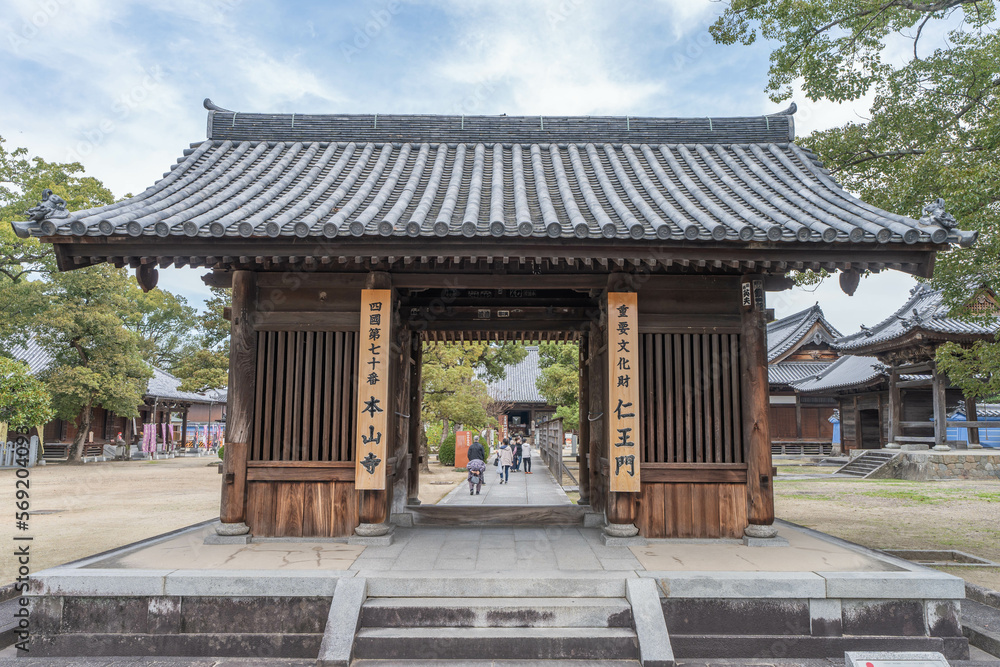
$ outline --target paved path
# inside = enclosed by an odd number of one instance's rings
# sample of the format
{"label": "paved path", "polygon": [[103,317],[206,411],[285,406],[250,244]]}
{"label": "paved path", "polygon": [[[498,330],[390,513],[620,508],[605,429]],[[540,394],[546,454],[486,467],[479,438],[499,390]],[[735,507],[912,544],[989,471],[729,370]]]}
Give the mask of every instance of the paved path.
{"label": "paved path", "polygon": [[469,495],[468,484],[464,482],[437,504],[460,505],[566,505],[572,503],[539,457],[532,457],[532,474],[511,471],[508,482],[500,485],[496,467],[488,463],[484,483],[480,495]]}

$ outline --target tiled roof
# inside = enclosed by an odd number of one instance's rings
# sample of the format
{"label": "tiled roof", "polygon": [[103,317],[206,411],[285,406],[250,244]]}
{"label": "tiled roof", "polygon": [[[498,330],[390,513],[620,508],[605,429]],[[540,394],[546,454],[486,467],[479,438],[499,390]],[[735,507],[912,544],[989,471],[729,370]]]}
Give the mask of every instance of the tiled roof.
{"label": "tiled roof", "polygon": [[788,384],[818,374],[834,362],[828,361],[783,361],[769,364],[768,369],[769,384],[773,385]]}
{"label": "tiled roof", "polygon": [[52,358],[50,354],[36,342],[33,338],[29,338],[24,345],[16,345],[12,346],[10,351],[11,357],[27,364],[32,375],[37,375],[47,368],[52,362]]}
{"label": "tiled roof", "polygon": [[[987,418],[994,419],[1000,419],[1000,404],[995,404],[979,403],[976,407],[977,419]],[[967,416],[965,410],[965,402],[960,400],[958,408],[954,410],[949,414],[949,419],[960,415],[963,419]]]}
{"label": "tiled roof", "polygon": [[501,381],[488,384],[488,395],[494,400],[518,403],[534,403],[547,404],[546,400],[539,392],[536,385],[536,380],[540,377],[539,356],[538,346],[526,346],[527,355],[521,362],[506,367],[506,377]]}
{"label": "tiled roof", "polygon": [[919,284],[912,289],[910,298],[888,318],[871,328],[863,328],[860,332],[838,339],[833,346],[838,349],[848,351],[858,350],[872,346],[884,344],[895,339],[900,338],[912,331],[919,330],[942,334],[990,337],[997,332],[999,323],[996,319],[988,325],[960,320],[949,316],[949,308],[943,303],[943,293],[924,284]]}
{"label": "tiled roof", "polygon": [[843,356],[815,375],[791,383],[792,387],[797,391],[806,393],[811,392],[832,391],[864,386],[884,375],[883,366],[874,357],[850,356]]}
{"label": "tiled roof", "polygon": [[[186,401],[198,403],[221,402],[219,398],[215,398],[206,394],[179,391],[181,380],[167,372],[152,366],[153,376],[147,384],[146,396],[171,400]],[[27,363],[32,373],[36,375],[46,369],[53,361],[52,356],[33,339],[29,339],[25,346],[13,346],[11,352],[13,358]],[[226,400],[223,393],[222,401]],[[226,390],[217,390],[223,392]]]}
{"label": "tiled roof", "polygon": [[826,332],[819,331],[815,332],[812,340],[804,342],[821,342],[832,343],[834,339],[840,337],[841,333],[826,320],[821,308],[818,304],[789,316],[776,320],[767,324],[768,362],[772,361],[799,344],[802,339],[817,322],[822,324]]}
{"label": "tiled roof", "polygon": [[811,153],[789,142],[795,131],[790,115],[731,118],[532,117],[249,114],[226,111],[209,104],[209,139],[192,145],[165,176],[142,193],[122,202],[40,222],[14,223],[19,235],[190,237],[515,237],[752,242],[944,243],[960,236],[928,219],[917,220],[878,209],[843,191]]}
{"label": "tiled roof", "polygon": [[163,399],[201,403],[214,402],[212,398],[204,394],[180,391],[179,387],[181,383],[180,379],[156,367],[152,367],[153,375],[148,384],[146,395],[152,397]]}

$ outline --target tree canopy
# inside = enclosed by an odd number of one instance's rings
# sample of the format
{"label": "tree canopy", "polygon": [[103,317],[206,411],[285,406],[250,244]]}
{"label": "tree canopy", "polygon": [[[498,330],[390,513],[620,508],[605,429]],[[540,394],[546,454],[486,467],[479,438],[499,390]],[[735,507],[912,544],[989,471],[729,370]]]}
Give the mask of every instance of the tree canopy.
{"label": "tree canopy", "polygon": [[40,426],[50,421],[54,413],[51,407],[51,397],[44,384],[32,375],[27,364],[11,359],[0,357],[0,423],[5,423],[14,431],[25,432],[30,428]]}
{"label": "tree canopy", "polygon": [[710,31],[718,42],[751,44],[759,37],[775,42],[766,90],[775,102],[790,98],[798,84],[808,100],[852,101],[872,96],[870,117],[800,138],[800,142],[817,153],[840,183],[866,201],[893,212],[920,217],[923,206],[941,196],[963,229],[980,231],[979,240],[971,249],[954,248],[939,255],[933,280],[958,312],[982,284],[996,291],[1000,285],[1000,35],[996,30],[996,8],[994,0],[938,0],[923,2],[891,0],[732,0]]}
{"label": "tree canopy", "polygon": [[562,417],[564,429],[576,431],[579,427],[579,346],[574,343],[544,343],[539,346],[539,364],[541,372],[536,384],[539,391],[549,404],[557,407],[556,417]]}

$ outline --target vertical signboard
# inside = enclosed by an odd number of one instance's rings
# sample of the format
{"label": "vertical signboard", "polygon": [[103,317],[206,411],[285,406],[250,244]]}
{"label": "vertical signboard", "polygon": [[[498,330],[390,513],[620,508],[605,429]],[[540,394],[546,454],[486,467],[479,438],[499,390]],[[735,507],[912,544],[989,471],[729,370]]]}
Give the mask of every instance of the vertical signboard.
{"label": "vertical signboard", "polygon": [[508,414],[502,414],[499,418],[499,436],[501,443],[504,439],[509,437],[508,420]]}
{"label": "vertical signboard", "polygon": [[362,290],[359,338],[359,353],[357,398],[356,468],[355,489],[382,490],[386,488],[387,414],[389,407],[388,385],[389,381],[389,359],[392,315],[391,310],[391,290],[384,289]]}
{"label": "vertical signboard", "polygon": [[609,436],[610,492],[640,492],[640,460],[637,442],[639,430],[638,415],[639,393],[638,370],[637,293],[619,292],[609,292],[607,317],[608,339],[607,357],[608,363],[609,403],[605,411]]}

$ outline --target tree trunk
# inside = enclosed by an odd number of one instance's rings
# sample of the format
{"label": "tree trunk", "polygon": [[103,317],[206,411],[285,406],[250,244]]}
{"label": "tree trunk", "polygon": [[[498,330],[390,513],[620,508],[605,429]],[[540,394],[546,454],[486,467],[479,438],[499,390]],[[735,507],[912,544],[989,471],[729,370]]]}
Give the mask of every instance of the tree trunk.
{"label": "tree trunk", "polygon": [[441,439],[439,443],[439,446],[444,443],[447,438],[449,434],[449,430],[450,424],[449,420],[443,418],[442,422],[443,426],[442,429]]}
{"label": "tree trunk", "polygon": [[79,430],[75,439],[73,445],[67,453],[67,464],[82,464],[83,453],[88,434],[90,430],[92,419],[92,401],[83,410],[78,418],[79,422]]}

